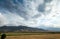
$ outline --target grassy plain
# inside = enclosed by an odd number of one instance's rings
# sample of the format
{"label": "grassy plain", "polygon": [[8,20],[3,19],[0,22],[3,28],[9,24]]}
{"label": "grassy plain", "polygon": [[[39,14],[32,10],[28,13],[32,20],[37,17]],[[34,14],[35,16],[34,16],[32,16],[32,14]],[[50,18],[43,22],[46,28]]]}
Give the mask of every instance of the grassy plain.
{"label": "grassy plain", "polygon": [[60,33],[6,33],[7,36],[6,39],[60,39]]}

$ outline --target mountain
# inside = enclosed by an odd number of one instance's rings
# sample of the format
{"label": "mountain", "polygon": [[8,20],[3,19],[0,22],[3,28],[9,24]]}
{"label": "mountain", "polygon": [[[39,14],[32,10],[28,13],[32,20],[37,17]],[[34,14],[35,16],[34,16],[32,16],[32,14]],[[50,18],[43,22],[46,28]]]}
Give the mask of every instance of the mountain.
{"label": "mountain", "polygon": [[29,27],[23,26],[4,26],[0,27],[0,32],[46,32],[47,30],[36,28]]}
{"label": "mountain", "polygon": [[60,28],[55,28],[57,27],[53,28],[55,27],[48,27],[47,30],[58,32],[60,32]]}
{"label": "mountain", "polygon": [[51,31],[56,32],[60,32],[60,28],[56,27],[51,27],[41,26],[38,28],[42,28],[42,29]]}

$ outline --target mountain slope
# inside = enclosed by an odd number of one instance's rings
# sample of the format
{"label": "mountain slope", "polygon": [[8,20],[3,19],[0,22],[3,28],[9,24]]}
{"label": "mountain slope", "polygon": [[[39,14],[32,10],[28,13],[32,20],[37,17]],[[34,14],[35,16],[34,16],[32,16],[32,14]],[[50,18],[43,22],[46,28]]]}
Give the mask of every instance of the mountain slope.
{"label": "mountain slope", "polygon": [[0,32],[46,32],[47,30],[35,28],[23,26],[2,26],[4,27],[0,27]]}

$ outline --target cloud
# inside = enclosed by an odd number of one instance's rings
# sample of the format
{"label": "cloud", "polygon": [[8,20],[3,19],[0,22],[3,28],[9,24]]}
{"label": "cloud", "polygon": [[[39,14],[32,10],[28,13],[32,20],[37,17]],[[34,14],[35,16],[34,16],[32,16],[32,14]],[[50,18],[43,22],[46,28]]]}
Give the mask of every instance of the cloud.
{"label": "cloud", "polygon": [[6,25],[7,24],[7,20],[5,16],[3,16],[0,12],[0,26]]}
{"label": "cloud", "polygon": [[[59,10],[60,6],[60,1],[58,0],[25,0],[21,1],[17,0],[5,0],[7,1],[2,0],[4,1],[0,2],[0,6],[1,4],[0,9],[0,25],[9,25],[7,26],[14,25],[12,26],[25,25],[31,27],[39,27],[43,25],[43,26],[50,27],[60,27],[60,20],[59,22],[60,18],[60,8]],[[5,4],[5,2],[6,2],[6,3]]]}

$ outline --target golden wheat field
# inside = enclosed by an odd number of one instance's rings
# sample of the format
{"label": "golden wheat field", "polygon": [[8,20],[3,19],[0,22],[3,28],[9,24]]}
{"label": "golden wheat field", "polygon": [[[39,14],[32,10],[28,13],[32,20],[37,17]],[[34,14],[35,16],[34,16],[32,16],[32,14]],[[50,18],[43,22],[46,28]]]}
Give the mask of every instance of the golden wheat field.
{"label": "golden wheat field", "polygon": [[60,34],[46,34],[44,35],[26,35],[14,36],[7,36],[6,39],[60,39]]}

